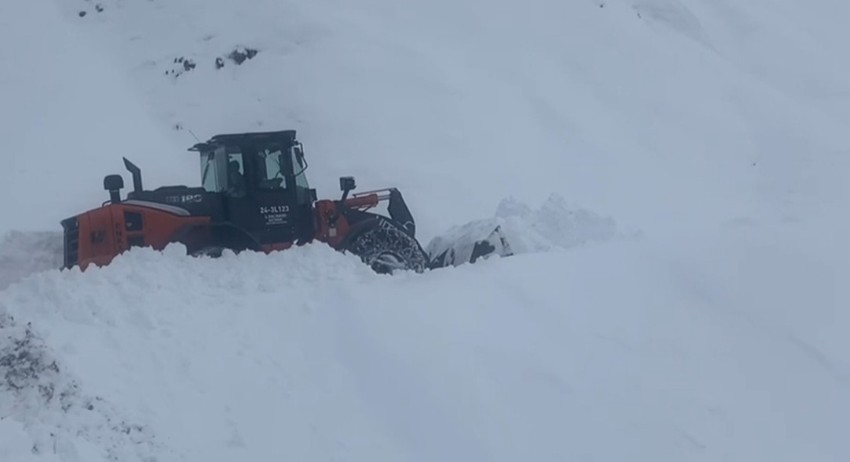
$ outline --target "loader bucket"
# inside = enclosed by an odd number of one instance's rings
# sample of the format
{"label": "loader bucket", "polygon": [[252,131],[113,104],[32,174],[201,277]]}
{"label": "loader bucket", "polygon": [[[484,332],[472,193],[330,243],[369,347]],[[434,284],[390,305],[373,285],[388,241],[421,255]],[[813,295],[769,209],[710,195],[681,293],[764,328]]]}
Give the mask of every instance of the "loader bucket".
{"label": "loader bucket", "polygon": [[494,228],[482,228],[478,226],[464,227],[455,234],[445,237],[436,238],[429,245],[427,251],[430,260],[429,269],[461,265],[465,263],[474,263],[479,260],[496,256],[503,257],[512,256],[513,252],[501,227],[498,225]]}

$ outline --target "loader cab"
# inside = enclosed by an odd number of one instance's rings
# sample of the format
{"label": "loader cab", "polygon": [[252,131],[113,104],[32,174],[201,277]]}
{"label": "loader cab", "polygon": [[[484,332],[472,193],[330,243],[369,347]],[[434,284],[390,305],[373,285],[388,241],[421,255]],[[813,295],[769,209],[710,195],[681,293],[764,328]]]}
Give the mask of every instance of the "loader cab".
{"label": "loader cab", "polygon": [[199,143],[189,149],[199,153],[201,185],[208,194],[220,196],[224,205],[223,219],[251,233],[263,244],[269,243],[290,242],[296,237],[309,235],[312,231],[311,207],[316,198],[316,191],[310,188],[306,175],[307,164],[302,144],[296,140],[294,130],[276,132],[218,135],[203,143]]}
{"label": "loader cab", "polygon": [[208,192],[226,194],[239,197],[255,192],[293,192],[301,203],[310,200],[310,188],[306,176],[307,165],[302,144],[294,139],[294,133],[290,136],[261,136],[266,134],[220,135],[213,138],[208,142],[196,144],[190,150],[200,152],[200,170],[202,187]]}

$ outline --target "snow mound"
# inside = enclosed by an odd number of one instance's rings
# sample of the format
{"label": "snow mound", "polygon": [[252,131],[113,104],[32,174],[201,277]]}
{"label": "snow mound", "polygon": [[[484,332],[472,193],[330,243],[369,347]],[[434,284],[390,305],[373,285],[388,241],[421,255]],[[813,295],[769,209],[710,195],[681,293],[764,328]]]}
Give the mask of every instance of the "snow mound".
{"label": "snow mound", "polygon": [[[210,407],[207,382],[224,380],[229,373],[248,378],[252,360],[240,367],[243,352],[233,355],[234,339],[225,339],[240,313],[270,310],[305,310],[315,296],[309,288],[294,295],[295,290],[317,280],[330,283],[377,277],[355,257],[341,254],[321,244],[269,255],[259,253],[227,254],[218,259],[186,257],[184,245],[171,245],[161,252],[139,247],[117,257],[109,267],[38,272],[0,292],[0,436],[0,460],[33,460],[92,461],[134,461],[181,460],[179,453],[172,450],[174,440],[195,433],[182,427],[188,417],[178,412],[186,407],[167,405],[175,396],[197,408]],[[194,374],[198,367],[211,367],[218,375],[185,382],[169,378],[172,371],[185,370],[181,377]],[[178,425],[171,440],[163,443],[151,429],[173,420]],[[193,423],[201,437],[212,428]],[[280,287],[289,287],[287,300],[281,300]],[[15,435],[25,443],[7,441],[6,435]],[[246,335],[258,326],[236,329]],[[233,400],[219,396],[218,403]],[[223,370],[221,360],[231,365]],[[120,410],[109,403],[121,403]],[[265,388],[265,397],[274,392]]]}
{"label": "snow mound", "polygon": [[[180,245],[160,251],[133,249],[105,268],[40,272],[0,292],[0,309],[16,319],[2,330],[3,357],[17,357],[16,345],[25,345],[40,366],[31,368],[26,361],[14,370],[39,370],[20,392],[0,391],[0,460],[26,461],[33,441],[46,457],[69,462],[107,460],[111,449],[119,460],[195,461],[336,460],[366,461],[515,460],[846,460],[843,432],[850,416],[843,313],[847,294],[829,294],[832,272],[818,263],[780,253],[789,242],[775,241],[758,254],[730,242],[656,241],[652,233],[647,238],[523,255],[493,262],[390,277],[375,274],[355,257],[316,243],[277,253],[227,254],[218,259],[186,257]],[[144,429],[126,434],[112,428],[123,421]],[[70,389],[72,407],[65,413],[60,394]],[[71,433],[76,453],[60,452]],[[821,299],[801,298],[800,285],[806,294],[826,293]],[[54,399],[47,401],[40,392],[53,386]],[[739,275],[759,274],[744,286]]]}
{"label": "snow mound", "polygon": [[62,265],[63,245],[61,232],[33,232],[11,231],[0,238],[0,291],[31,274],[52,269],[59,269]]}
{"label": "snow mound", "polygon": [[[623,235],[615,220],[570,203],[554,192],[539,208],[535,209],[513,198],[506,198],[501,201],[493,218],[478,220],[454,227],[431,241],[426,250],[432,257],[449,249],[455,250],[455,261],[468,261],[475,242],[488,237],[498,226],[510,246],[511,254],[531,253],[574,248],[590,243],[607,241]],[[32,274],[62,268],[63,245],[61,232],[37,232],[9,231],[0,241],[0,291]]]}
{"label": "snow mound", "polygon": [[[489,238],[497,248],[496,254],[511,255],[569,249],[591,243],[608,241],[624,235],[613,218],[607,217],[568,202],[561,195],[553,193],[539,208],[535,209],[513,198],[502,199],[493,218],[479,220],[463,225],[454,227],[431,241],[425,249],[432,258],[448,251],[451,255],[450,262],[469,262],[475,242]],[[504,249],[491,235],[497,228],[507,244]]]}
{"label": "snow mound", "polygon": [[495,219],[506,232],[514,251],[518,253],[538,252],[577,247],[588,243],[608,241],[618,236],[618,225],[614,219],[569,203],[560,194],[552,194],[536,211],[527,205],[510,198],[503,200],[497,208]]}
{"label": "snow mound", "polygon": [[56,457],[56,460],[81,461],[89,460],[152,461],[151,454],[156,445],[148,428],[125,420],[110,403],[98,396],[89,396],[82,392],[78,382],[68,376],[63,367],[43,341],[34,331],[31,324],[21,325],[5,312],[5,303],[0,302],[0,418],[0,434],[23,433],[17,438],[14,446],[7,446],[4,437],[2,460],[26,461],[37,456]]}

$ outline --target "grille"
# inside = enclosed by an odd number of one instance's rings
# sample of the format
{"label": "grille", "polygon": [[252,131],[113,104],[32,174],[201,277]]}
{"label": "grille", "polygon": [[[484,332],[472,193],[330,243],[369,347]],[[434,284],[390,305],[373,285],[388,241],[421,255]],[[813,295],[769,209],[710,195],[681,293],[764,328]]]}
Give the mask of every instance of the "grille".
{"label": "grille", "polygon": [[75,217],[64,220],[61,222],[64,232],[64,250],[63,254],[64,258],[64,268],[70,268],[77,264],[79,260],[79,220]]}

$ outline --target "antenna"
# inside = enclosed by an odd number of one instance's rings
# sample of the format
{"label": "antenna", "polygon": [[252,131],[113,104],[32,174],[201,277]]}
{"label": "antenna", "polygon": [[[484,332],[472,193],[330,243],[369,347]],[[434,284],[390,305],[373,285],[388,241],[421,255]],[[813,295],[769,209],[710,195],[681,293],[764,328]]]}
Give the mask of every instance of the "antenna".
{"label": "antenna", "polygon": [[200,139],[195,135],[191,129],[187,129],[187,130],[195,139],[198,143],[201,143]]}

